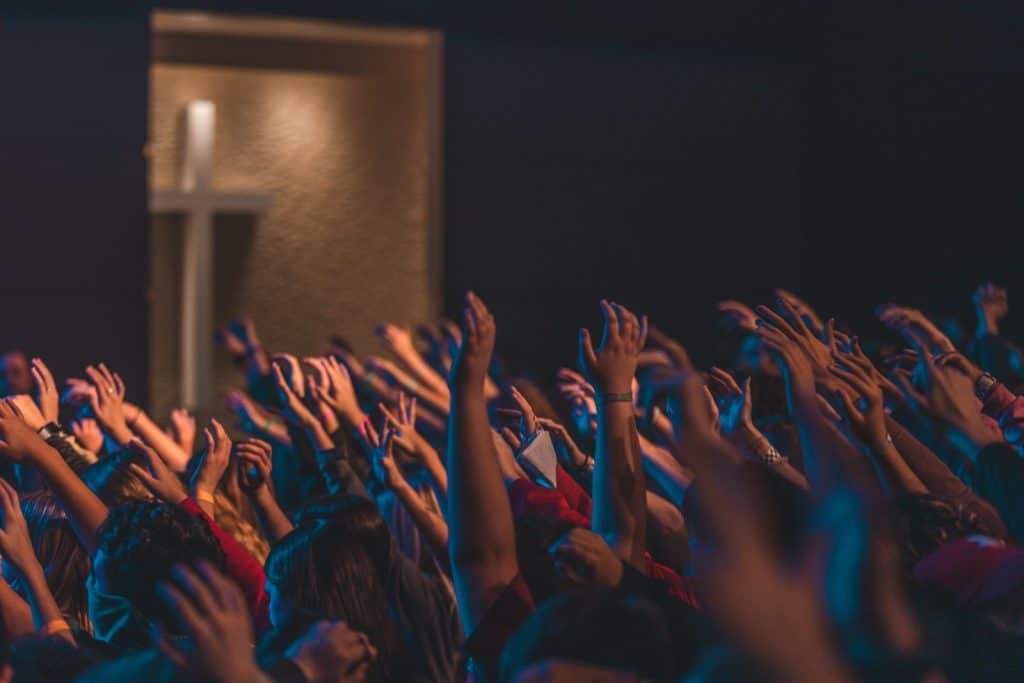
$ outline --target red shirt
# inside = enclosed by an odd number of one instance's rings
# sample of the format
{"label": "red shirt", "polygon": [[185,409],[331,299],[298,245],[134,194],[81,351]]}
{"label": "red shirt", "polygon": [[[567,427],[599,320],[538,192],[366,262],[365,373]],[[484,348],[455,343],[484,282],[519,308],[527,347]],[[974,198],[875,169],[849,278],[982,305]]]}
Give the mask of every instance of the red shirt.
{"label": "red shirt", "polygon": [[233,536],[221,529],[211,517],[203,510],[193,498],[187,497],[180,502],[179,506],[194,517],[199,517],[206,521],[218,541],[225,556],[227,574],[236,581],[244,593],[250,612],[256,634],[260,635],[269,629],[269,597],[265,589],[266,578],[263,567]]}

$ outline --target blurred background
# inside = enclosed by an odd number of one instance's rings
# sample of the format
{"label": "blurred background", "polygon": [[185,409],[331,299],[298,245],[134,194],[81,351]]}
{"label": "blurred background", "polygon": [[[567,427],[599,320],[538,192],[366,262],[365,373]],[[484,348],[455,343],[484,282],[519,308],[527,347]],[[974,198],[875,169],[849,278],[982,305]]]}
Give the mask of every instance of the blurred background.
{"label": "blurred background", "polygon": [[[726,297],[764,303],[780,285],[870,335],[875,305],[892,300],[973,323],[970,296],[976,285],[991,278],[1010,289],[1007,337],[1021,338],[1024,315],[1013,311],[1024,280],[1018,263],[1024,213],[1021,182],[1024,54],[1020,3],[893,2],[517,3],[406,0],[270,2],[253,0],[0,9],[0,250],[0,348],[22,348],[47,360],[58,378],[81,374],[85,363],[105,361],[124,375],[132,399],[148,403],[157,416],[181,401],[181,337],[185,214],[150,210],[152,193],[181,182],[184,109],[194,100],[216,105],[213,186],[268,198],[269,209],[217,214],[213,226],[212,280],[201,287],[212,325],[251,315],[270,351],[320,352],[331,335],[343,335],[362,353],[380,352],[371,332],[378,321],[404,324],[456,313],[465,290],[472,287],[493,307],[499,323],[499,351],[509,369],[546,373],[575,359],[576,328],[598,323],[597,299],[609,296],[647,314],[707,363],[724,353],[712,334],[715,302]],[[202,401],[212,401],[238,374],[208,338],[215,365]]]}

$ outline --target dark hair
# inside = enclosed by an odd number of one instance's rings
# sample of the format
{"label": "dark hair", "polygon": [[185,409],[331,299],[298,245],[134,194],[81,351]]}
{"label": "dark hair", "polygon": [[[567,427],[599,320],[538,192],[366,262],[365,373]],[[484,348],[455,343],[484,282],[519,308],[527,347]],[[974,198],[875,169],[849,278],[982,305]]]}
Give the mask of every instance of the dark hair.
{"label": "dark hair", "polygon": [[[367,521],[360,506],[353,505],[346,510],[355,512],[351,515],[342,514],[339,520],[309,516],[274,546],[266,562],[266,579],[297,613],[292,618],[343,620],[353,628],[366,634],[380,653],[377,664],[371,669],[367,680],[378,681],[401,680],[391,674],[397,665],[397,628],[389,616],[389,602],[372,546],[368,547],[359,531]],[[344,517],[363,517],[362,521],[349,525]]]}
{"label": "dark hair", "polygon": [[978,515],[946,497],[932,494],[904,495],[896,496],[892,502],[890,522],[902,557],[904,569],[909,572],[918,561],[948,542],[971,535],[1000,536],[999,530],[991,528]]}
{"label": "dark hair", "polygon": [[207,523],[175,505],[151,502],[130,502],[112,508],[107,518],[98,531],[97,555],[103,553],[102,573],[110,593],[127,598],[145,617],[166,620],[171,628],[175,625],[154,592],[158,583],[170,579],[172,567],[178,564],[193,565],[203,559],[222,571],[225,563],[223,551]]}
{"label": "dark hair", "polygon": [[[39,492],[23,496],[21,505],[34,551],[44,569],[48,586],[62,614],[72,619],[84,630],[92,631],[88,615],[88,601],[86,583],[91,567],[91,559],[75,534],[64,512],[52,494],[47,492]],[[26,592],[20,576],[11,581],[11,587],[25,598]]]}
{"label": "dark hair", "polygon": [[91,465],[81,473],[81,478],[88,488],[108,506],[114,506],[133,501],[151,501],[154,497],[137,476],[131,472],[128,465],[134,463],[146,467],[145,457],[131,450],[123,449]]}
{"label": "dark hair", "polygon": [[377,506],[371,501],[363,497],[352,495],[337,495],[317,498],[300,508],[294,515],[294,523],[299,526],[318,521],[331,523],[332,528],[338,536],[354,539],[362,546],[380,577],[390,572],[390,557],[391,535],[386,523]]}
{"label": "dark hair", "polygon": [[670,680],[675,668],[670,636],[662,614],[655,605],[644,599],[606,590],[574,590],[555,597],[540,606],[507,642],[501,659],[500,679],[503,683],[512,681],[517,673],[532,664],[549,659],[564,659],[632,673],[653,681]]}

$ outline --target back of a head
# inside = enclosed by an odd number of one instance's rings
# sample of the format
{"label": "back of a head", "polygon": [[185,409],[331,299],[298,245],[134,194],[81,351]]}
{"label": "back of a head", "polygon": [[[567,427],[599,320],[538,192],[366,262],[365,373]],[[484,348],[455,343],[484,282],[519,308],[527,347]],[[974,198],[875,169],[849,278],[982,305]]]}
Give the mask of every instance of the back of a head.
{"label": "back of a head", "polygon": [[548,660],[569,660],[607,669],[628,672],[652,681],[666,681],[674,674],[675,663],[668,629],[658,608],[644,599],[601,590],[576,590],[559,595],[540,606],[509,640],[502,655],[500,679],[503,683],[512,682],[518,672],[536,663]]}
{"label": "back of a head", "polygon": [[[89,629],[86,583],[91,567],[90,557],[79,541],[64,512],[52,494],[45,491],[25,496],[22,500],[22,509],[35,553],[44,569],[50,590],[63,615],[73,619],[83,628]],[[20,593],[25,594],[20,576],[11,581],[12,587]]]}
{"label": "back of a head", "polygon": [[107,506],[114,506],[133,501],[146,501],[153,500],[153,496],[138,477],[127,466],[132,463],[145,467],[145,459],[141,454],[127,449],[123,449],[91,465],[83,471],[81,475],[84,482]]}
{"label": "back of a head", "polygon": [[276,543],[268,556],[265,568],[268,587],[271,598],[271,618],[276,628],[321,619],[345,621],[350,627],[367,635],[381,654],[369,680],[388,680],[390,671],[395,664],[397,629],[390,619],[388,597],[377,568],[362,541],[347,529],[325,519],[307,518]]}
{"label": "back of a head", "polygon": [[194,517],[178,506],[154,502],[130,502],[112,508],[107,519],[99,529],[98,547],[94,562],[94,574],[101,590],[128,599],[145,617],[166,619],[168,614],[154,592],[159,582],[170,580],[173,567],[178,564],[193,565],[202,560],[223,571],[225,560],[223,552],[209,526],[203,519]]}
{"label": "back of a head", "polygon": [[323,496],[309,502],[297,511],[294,516],[294,522],[297,526],[313,522],[329,522],[333,531],[337,536],[356,541],[361,544],[377,571],[383,573],[388,571],[391,539],[387,525],[377,506],[371,501],[361,497],[352,495]]}

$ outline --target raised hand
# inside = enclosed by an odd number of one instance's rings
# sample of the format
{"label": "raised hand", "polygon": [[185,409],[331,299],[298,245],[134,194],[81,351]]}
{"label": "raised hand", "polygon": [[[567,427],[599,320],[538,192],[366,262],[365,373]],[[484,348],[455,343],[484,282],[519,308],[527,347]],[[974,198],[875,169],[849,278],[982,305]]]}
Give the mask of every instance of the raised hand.
{"label": "raised hand", "polygon": [[188,496],[184,485],[177,475],[167,465],[153,449],[147,446],[139,439],[134,438],[128,441],[127,447],[133,452],[142,456],[146,464],[145,468],[134,461],[128,464],[128,468],[156,498],[170,504],[178,504]]}
{"label": "raised hand", "polygon": [[280,371],[287,380],[287,383],[292,392],[301,399],[305,397],[306,393],[305,378],[302,371],[301,365],[296,357],[290,354],[281,353],[272,355],[272,365]]}
{"label": "raised hand", "polygon": [[865,357],[850,353],[833,352],[833,363],[830,367],[830,371],[845,383],[859,400],[854,401],[846,391],[836,390],[833,395],[834,403],[842,407],[843,417],[857,438],[877,452],[887,448],[887,435],[882,388],[873,379],[873,366]]}
{"label": "raised hand", "polygon": [[[830,378],[827,369],[831,361],[830,348],[807,325],[795,309],[784,299],[780,298],[777,303],[778,313],[764,305],[756,307],[759,315],[758,330],[770,328],[791,340],[807,357],[811,364],[815,377],[822,379]],[[830,319],[825,329],[825,338],[830,338],[834,324]]]}
{"label": "raised hand", "polygon": [[16,403],[11,398],[0,400],[0,456],[19,463],[41,449],[49,448],[35,430],[30,427],[21,416]]}
{"label": "raised hand", "polygon": [[722,315],[723,324],[728,328],[738,329],[750,332],[755,330],[757,321],[757,317],[753,310],[744,303],[734,300],[725,300],[720,302],[715,306]]}
{"label": "raised hand", "polygon": [[317,382],[315,386],[311,387],[313,394],[316,399],[325,403],[341,418],[351,427],[359,425],[365,416],[360,406],[353,383],[347,367],[332,356],[320,359],[319,366],[323,374],[324,380]]}
{"label": "raised hand", "polygon": [[722,435],[729,438],[742,432],[755,430],[752,418],[752,408],[750,392],[750,378],[745,379],[742,389],[730,374],[716,367],[712,367],[706,379],[708,388],[714,399],[719,411],[719,417]]}
{"label": "raised hand", "polygon": [[[272,365],[272,371],[276,384],[278,394],[282,404],[285,417],[296,426],[300,428],[305,428],[314,423],[318,423],[317,419],[304,403],[295,388],[294,373],[291,373],[291,380],[286,377],[275,357],[275,361]],[[304,382],[299,381],[299,385],[304,387]]]}
{"label": "raised hand", "polygon": [[787,304],[789,308],[793,310],[810,329],[816,336],[821,337],[824,331],[825,326],[820,317],[809,304],[791,292],[777,287],[774,292],[777,298]]}
{"label": "raised hand", "polygon": [[363,683],[366,679],[367,670],[377,658],[378,652],[366,635],[351,629],[343,622],[330,622],[322,621],[315,624],[297,641],[286,650],[285,655],[299,667],[308,683]]}
{"label": "raised hand", "polygon": [[1007,291],[991,282],[979,286],[972,298],[978,318],[978,335],[990,334],[999,335],[999,322],[1009,314]]}
{"label": "raised hand", "polygon": [[917,411],[939,422],[955,443],[973,460],[983,447],[1002,438],[986,425],[982,419],[974,392],[974,384],[969,376],[958,368],[949,355],[935,356],[928,348],[920,349],[919,363],[916,373],[922,380],[922,390],[915,388],[908,374],[897,374],[893,377],[903,392],[908,404]]}
{"label": "raised hand", "polygon": [[588,529],[574,528],[563,536],[550,547],[549,553],[553,556],[555,567],[572,582],[580,584],[594,584],[608,588],[615,588],[621,582],[624,570],[622,561],[611,549],[601,536]]}
{"label": "raised hand", "polygon": [[493,353],[496,335],[496,328],[494,318],[481,299],[472,292],[466,294],[466,305],[463,316],[464,336],[455,358],[449,378],[450,383],[459,385],[463,387],[483,390]]}
{"label": "raised hand", "polygon": [[47,421],[32,398],[26,394],[21,394],[8,397],[8,399],[18,414],[32,430],[37,431],[43,427]]}
{"label": "raised hand", "polygon": [[59,394],[52,374],[44,362],[38,358],[33,358],[32,363],[32,374],[37,388],[39,408],[47,423],[54,423],[58,421],[59,413]]}
{"label": "raised hand", "polygon": [[539,426],[550,433],[556,453],[562,462],[577,469],[585,468],[592,459],[583,452],[574,441],[566,428],[557,421],[538,417],[537,422]]}
{"label": "raised hand", "polygon": [[106,433],[110,435],[119,445],[124,446],[134,437],[128,425],[123,407],[125,394],[125,387],[118,374],[110,372],[102,362],[98,367],[88,366],[86,372],[94,388],[89,397],[92,411]]}
{"label": "raised hand", "polygon": [[239,484],[246,492],[254,492],[262,488],[270,486],[272,467],[272,446],[265,441],[259,439],[251,438],[235,445],[235,453],[244,466],[238,469],[239,477]]}
{"label": "raised hand", "polygon": [[648,341],[654,345],[661,348],[669,357],[675,367],[679,369],[690,365],[690,360],[688,354],[680,343],[673,339],[656,327],[651,326],[648,335]]}
{"label": "raised hand", "polygon": [[601,393],[623,395],[632,393],[632,383],[637,365],[637,357],[646,340],[647,332],[647,317],[639,319],[625,307],[602,300],[601,305],[605,320],[603,336],[597,350],[593,346],[589,330],[582,328],[579,334],[579,367],[590,383]]}
{"label": "raised hand", "polygon": [[192,476],[191,486],[194,493],[201,506],[211,508],[205,511],[212,515],[213,504],[212,497],[230,463],[230,458],[232,450],[232,442],[221,424],[216,420],[211,420],[210,426],[204,429],[204,434],[206,446],[203,452],[198,456],[199,462]]}
{"label": "raised hand", "polygon": [[881,322],[889,328],[900,332],[915,347],[922,345],[922,339],[935,353],[947,353],[957,350],[951,340],[929,319],[920,310],[889,303],[876,308],[876,314]]}
{"label": "raised hand", "polygon": [[80,420],[70,422],[71,431],[75,438],[82,447],[94,454],[99,454],[103,446],[103,434],[95,420],[91,418],[83,418]]}
{"label": "raised hand", "polygon": [[177,622],[175,631],[183,630],[189,641],[187,645],[169,637],[165,628],[159,628],[156,645],[178,668],[196,679],[218,683],[234,683],[263,680],[265,676],[256,663],[252,651],[253,630],[245,597],[239,587],[207,562],[200,561],[194,570],[179,564],[173,571],[174,580],[162,582],[157,586],[157,594]]}
{"label": "raised hand", "polygon": [[526,398],[512,385],[509,389],[509,394],[516,405],[517,409],[499,409],[502,416],[514,418],[518,423],[518,429],[517,440],[521,447],[526,445],[535,437],[539,430],[538,420],[532,408]]}
{"label": "raised hand", "polygon": [[195,419],[185,408],[177,408],[171,411],[170,418],[172,430],[172,435],[176,442],[185,454],[191,455],[194,449],[194,441],[196,433],[196,424]]}
{"label": "raised hand", "polygon": [[419,353],[414,344],[412,335],[409,330],[389,323],[386,323],[376,328],[375,333],[389,349],[401,358],[411,354],[417,354]]}
{"label": "raised hand", "polygon": [[42,571],[32,544],[16,490],[6,480],[0,479],[0,552],[5,560],[22,576],[35,571]]}
{"label": "raised hand", "polygon": [[382,485],[389,489],[393,489],[402,484],[405,480],[395,460],[393,451],[396,428],[385,421],[381,424],[381,431],[377,432],[368,417],[362,425],[362,435],[369,447],[374,475]]}

